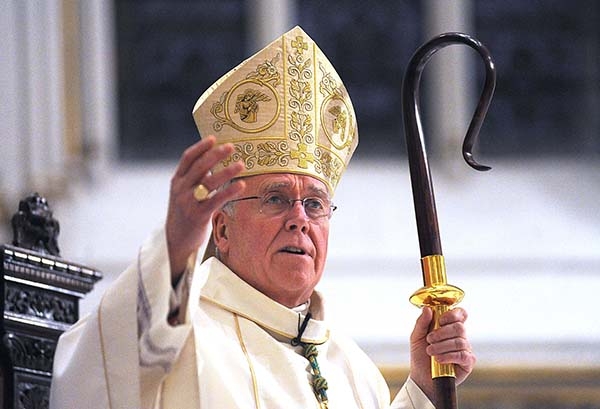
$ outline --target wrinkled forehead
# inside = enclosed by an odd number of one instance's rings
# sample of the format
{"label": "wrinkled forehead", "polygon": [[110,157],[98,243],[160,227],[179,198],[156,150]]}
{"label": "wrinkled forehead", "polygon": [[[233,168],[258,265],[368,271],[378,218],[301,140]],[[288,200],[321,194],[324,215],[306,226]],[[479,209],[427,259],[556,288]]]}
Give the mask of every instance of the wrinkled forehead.
{"label": "wrinkled forehead", "polygon": [[320,180],[312,176],[289,173],[275,173],[268,174],[249,176],[243,178],[246,183],[246,191],[260,194],[275,190],[285,192],[297,191],[304,195],[316,195],[320,197],[330,197],[326,184]]}

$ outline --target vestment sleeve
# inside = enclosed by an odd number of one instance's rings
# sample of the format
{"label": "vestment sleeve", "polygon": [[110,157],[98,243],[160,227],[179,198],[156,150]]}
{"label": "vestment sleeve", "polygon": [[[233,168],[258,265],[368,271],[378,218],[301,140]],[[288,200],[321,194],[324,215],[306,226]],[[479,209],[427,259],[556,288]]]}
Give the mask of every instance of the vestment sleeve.
{"label": "vestment sleeve", "polygon": [[170,278],[170,270],[164,228],[151,236],[141,248],[136,261],[123,272],[111,285],[102,297],[98,307],[61,336],[55,353],[50,408],[147,408],[152,406],[163,378],[170,370],[191,330],[191,324],[172,326],[166,321],[173,306],[173,291]]}
{"label": "vestment sleeve", "polygon": [[408,378],[405,383],[399,391],[392,403],[389,409],[435,409],[435,407],[420,388],[416,385],[412,379]]}

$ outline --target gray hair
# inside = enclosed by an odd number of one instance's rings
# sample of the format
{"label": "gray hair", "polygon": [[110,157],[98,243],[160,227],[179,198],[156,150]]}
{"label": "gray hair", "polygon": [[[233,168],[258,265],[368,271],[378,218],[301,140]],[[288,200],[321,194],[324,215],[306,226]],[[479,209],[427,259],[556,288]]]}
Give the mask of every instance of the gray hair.
{"label": "gray hair", "polygon": [[[222,206],[221,210],[229,216],[232,216],[234,211],[235,203],[235,202],[228,201]],[[226,182],[218,188],[218,190],[222,190],[227,188],[228,187],[237,180],[240,178],[235,178]]]}

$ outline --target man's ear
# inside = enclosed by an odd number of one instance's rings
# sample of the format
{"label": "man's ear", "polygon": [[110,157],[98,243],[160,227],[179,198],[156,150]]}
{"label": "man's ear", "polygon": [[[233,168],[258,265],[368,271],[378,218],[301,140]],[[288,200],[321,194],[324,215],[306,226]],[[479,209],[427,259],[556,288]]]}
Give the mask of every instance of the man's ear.
{"label": "man's ear", "polygon": [[227,253],[229,245],[228,236],[228,227],[226,222],[227,216],[223,211],[217,211],[213,216],[212,221],[213,233],[213,237],[215,245],[221,254]]}

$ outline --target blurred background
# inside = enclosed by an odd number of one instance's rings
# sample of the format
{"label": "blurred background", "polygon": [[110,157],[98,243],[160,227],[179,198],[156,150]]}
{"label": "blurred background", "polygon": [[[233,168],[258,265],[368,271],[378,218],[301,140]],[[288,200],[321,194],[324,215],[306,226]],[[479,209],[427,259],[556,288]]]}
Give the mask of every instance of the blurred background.
{"label": "blurred background", "polygon": [[449,46],[435,55],[425,69],[422,85],[423,122],[435,191],[449,282],[466,290],[463,306],[469,311],[469,335],[479,358],[477,370],[463,388],[465,407],[510,408],[600,408],[600,323],[596,299],[600,291],[600,3],[594,0],[515,0],[337,1],[298,0],[136,1],[7,0],[0,2],[0,147],[0,242],[12,242],[11,218],[23,197],[35,191],[47,198],[61,226],[59,241],[62,257],[101,269],[106,276],[82,303],[83,314],[91,310],[106,287],[131,262],[144,239],[164,222],[170,177],[183,150],[199,138],[190,113],[198,96],[225,72],[297,24],[316,41],[343,78],[357,112],[361,143],[333,199],[340,206],[332,221],[328,268],[319,289],[328,296],[329,318],[335,326],[354,337],[381,367],[393,386],[402,381],[408,364],[407,341],[418,311],[407,298],[422,285],[419,254],[403,132],[400,93],[404,70],[413,52],[430,37],[448,31],[468,32],[486,44],[495,60],[498,76],[495,96],[480,135],[476,158],[493,169],[485,174],[473,171],[461,160],[460,147],[483,83],[483,66],[473,50],[463,46]]}

